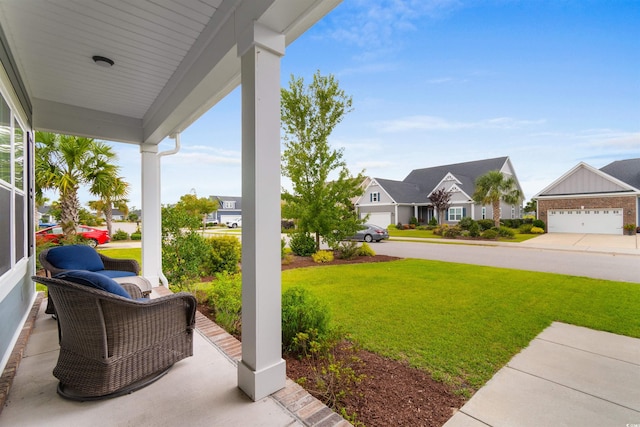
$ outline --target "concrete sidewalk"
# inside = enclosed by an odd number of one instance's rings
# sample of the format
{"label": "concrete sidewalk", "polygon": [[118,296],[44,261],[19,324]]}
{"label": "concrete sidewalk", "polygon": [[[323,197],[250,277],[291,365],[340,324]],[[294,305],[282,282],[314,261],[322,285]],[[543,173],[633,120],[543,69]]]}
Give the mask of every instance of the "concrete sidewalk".
{"label": "concrete sidewalk", "polygon": [[560,323],[554,323],[532,341],[529,346],[517,355],[482,388],[446,423],[444,427],[519,426],[542,426],[621,427],[640,424],[640,339],[632,338]]}

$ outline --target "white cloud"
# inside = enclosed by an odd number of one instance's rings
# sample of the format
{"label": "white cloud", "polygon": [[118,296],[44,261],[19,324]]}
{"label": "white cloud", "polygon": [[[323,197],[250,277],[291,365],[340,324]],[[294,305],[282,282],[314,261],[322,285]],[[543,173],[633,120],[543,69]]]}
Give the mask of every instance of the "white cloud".
{"label": "white cloud", "polygon": [[443,131],[454,131],[466,129],[518,129],[545,123],[545,119],[533,120],[524,120],[507,117],[501,117],[471,122],[452,121],[439,117],[423,115],[417,115],[398,119],[380,122],[380,130],[383,132],[397,132],[414,130]]}

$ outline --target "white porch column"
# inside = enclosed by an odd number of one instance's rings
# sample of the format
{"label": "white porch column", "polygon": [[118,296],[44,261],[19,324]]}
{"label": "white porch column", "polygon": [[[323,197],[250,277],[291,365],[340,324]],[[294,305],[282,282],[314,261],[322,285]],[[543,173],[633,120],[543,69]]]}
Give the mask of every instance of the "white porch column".
{"label": "white porch column", "polygon": [[160,186],[160,159],[157,154],[159,149],[157,145],[143,144],[140,146],[141,156],[141,165],[142,173],[141,177],[142,197],[142,275],[149,280],[154,287],[158,286],[161,267],[161,209]]}
{"label": "white porch column", "polygon": [[280,226],[280,58],[284,53],[285,42],[284,35],[275,32],[257,23],[253,23],[238,36],[238,54],[241,58],[242,114],[242,201],[243,205],[242,250],[242,359],[238,365],[238,386],[255,402],[284,387],[286,378],[285,362],[281,353],[281,295]]}

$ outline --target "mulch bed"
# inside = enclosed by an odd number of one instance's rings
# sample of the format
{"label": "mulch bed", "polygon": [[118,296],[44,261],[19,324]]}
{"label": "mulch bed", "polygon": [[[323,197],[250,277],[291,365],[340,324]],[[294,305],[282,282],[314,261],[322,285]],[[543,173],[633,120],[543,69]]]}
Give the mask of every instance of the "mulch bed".
{"label": "mulch bed", "polygon": [[[358,374],[364,374],[363,380],[353,388],[353,393],[343,401],[348,414],[357,413],[356,421],[368,427],[409,426],[441,427],[465,402],[464,398],[454,394],[451,388],[432,379],[427,372],[410,367],[407,363],[393,360],[364,350],[356,350],[355,355],[364,362],[358,368]],[[305,267],[318,267],[331,265],[393,261],[401,258],[382,255],[377,255],[370,257],[359,257],[352,260],[336,259],[332,262],[320,264],[316,263],[309,257],[291,256],[287,263],[283,263],[282,270]],[[290,356],[285,356],[288,377],[294,380],[304,377],[310,377],[312,370],[309,364]],[[212,317],[207,307],[198,307],[206,316]]]}

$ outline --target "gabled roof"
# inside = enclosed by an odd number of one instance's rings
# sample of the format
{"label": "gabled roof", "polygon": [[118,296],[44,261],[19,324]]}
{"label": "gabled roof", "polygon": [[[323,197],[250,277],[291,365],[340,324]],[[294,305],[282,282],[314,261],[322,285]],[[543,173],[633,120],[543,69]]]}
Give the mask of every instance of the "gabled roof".
{"label": "gabled roof", "polygon": [[234,210],[240,210],[242,205],[242,197],[238,196],[210,196],[211,199],[216,200],[219,202],[220,209],[223,208],[223,202],[228,201],[234,201],[236,202],[236,206]]}
{"label": "gabled roof", "polygon": [[604,172],[613,177],[639,190],[640,190],[640,157],[635,159],[631,159],[615,161],[601,168],[600,171]]}
{"label": "gabled roof", "polygon": [[426,195],[426,193],[422,192],[418,186],[414,184],[401,181],[391,180],[379,178],[373,178],[388,194],[396,203],[411,203],[428,202]]}
{"label": "gabled roof", "polygon": [[413,170],[403,181],[407,183],[412,183],[418,186],[424,193],[429,194],[439,186],[444,177],[449,173],[456,177],[460,183],[459,187],[471,196],[474,192],[475,182],[478,177],[492,170],[502,170],[505,164],[508,160],[508,156],[496,158],[466,162]]}
{"label": "gabled roof", "polygon": [[625,164],[615,165],[616,161],[599,170],[583,162],[581,162],[571,169],[544,189],[534,196],[534,198],[545,197],[550,197],[554,198],[581,195],[621,194],[639,192],[639,190],[626,182],[604,171],[605,167],[616,172],[627,172],[630,177],[634,174],[629,172],[629,164]]}

